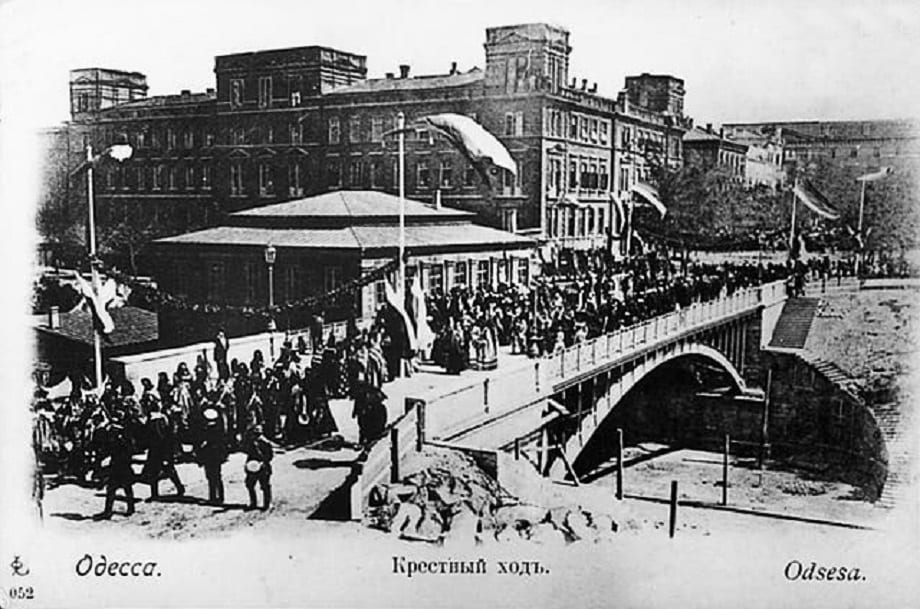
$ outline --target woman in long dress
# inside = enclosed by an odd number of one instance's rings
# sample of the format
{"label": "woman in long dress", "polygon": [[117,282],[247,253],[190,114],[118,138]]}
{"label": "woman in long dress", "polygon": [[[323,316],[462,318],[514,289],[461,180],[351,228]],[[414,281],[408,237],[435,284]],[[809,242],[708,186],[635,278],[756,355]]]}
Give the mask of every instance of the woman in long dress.
{"label": "woman in long dress", "polygon": [[486,323],[481,327],[480,334],[480,370],[494,370],[498,367],[497,352],[498,345],[496,331],[492,325]]}

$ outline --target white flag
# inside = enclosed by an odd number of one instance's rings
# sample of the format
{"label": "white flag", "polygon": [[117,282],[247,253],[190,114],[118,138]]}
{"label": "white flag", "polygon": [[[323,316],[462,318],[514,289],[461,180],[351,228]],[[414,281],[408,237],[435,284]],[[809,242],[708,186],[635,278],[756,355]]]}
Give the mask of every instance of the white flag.
{"label": "white flag", "polygon": [[84,298],[84,303],[90,308],[94,321],[104,334],[110,334],[114,329],[114,322],[107,309],[115,300],[117,296],[117,287],[114,281],[109,279],[101,286],[98,294],[94,291],[92,286],[88,283],[78,274],[77,279],[80,291]]}

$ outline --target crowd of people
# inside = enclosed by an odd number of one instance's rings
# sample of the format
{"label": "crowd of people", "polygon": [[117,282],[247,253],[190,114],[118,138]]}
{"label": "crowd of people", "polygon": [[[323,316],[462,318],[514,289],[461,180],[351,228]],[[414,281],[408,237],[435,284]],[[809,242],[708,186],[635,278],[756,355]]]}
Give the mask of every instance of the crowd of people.
{"label": "crowd of people", "polygon": [[[139,388],[124,380],[107,382],[101,396],[77,386],[69,397],[52,401],[41,388],[35,394],[35,445],[42,471],[56,473],[59,479],[106,486],[105,518],[112,515],[116,490],[123,489],[132,513],[134,483],[149,484],[151,500],[158,499],[161,479],[170,480],[178,496],[187,492],[175,464],[194,461],[203,468],[212,504],[226,501],[221,469],[233,451],[245,452],[246,485],[251,509],[258,507],[256,487],[262,489],[262,509],[270,507],[273,447],[314,445],[325,441],[344,444],[329,406],[330,399],[351,399],[359,433],[357,448],[365,448],[386,433],[387,421],[385,382],[416,370],[420,361],[443,367],[451,375],[467,369],[496,369],[501,346],[520,356],[541,357],[581,341],[750,286],[809,273],[804,265],[760,264],[705,264],[677,261],[655,254],[623,262],[595,259],[582,268],[539,277],[529,285],[455,287],[448,292],[433,290],[426,295],[427,318],[434,340],[411,348],[403,316],[385,307],[371,326],[361,330],[352,322],[343,336],[323,335],[322,318],[316,318],[310,333],[310,349],[303,338],[284,342],[277,357],[268,362],[261,350],[254,351],[249,362],[228,359],[229,341],[222,331],[215,337],[212,360],[200,355],[192,368],[182,361],[174,372],[141,379]],[[132,465],[140,454],[146,454],[139,474]]]}
{"label": "crowd of people", "polygon": [[589,264],[586,268],[537,278],[530,287],[505,285],[475,288],[455,287],[447,293],[435,289],[428,297],[427,312],[436,337],[429,353],[422,353],[452,374],[466,369],[489,369],[495,366],[499,347],[508,346],[512,354],[541,357],[577,343],[698,302],[733,293],[739,289],[792,276],[804,276],[806,269],[802,266],[774,264],[678,264],[666,259],[647,257],[623,262]]}
{"label": "crowd of people", "polygon": [[[35,419],[33,440],[41,472],[56,474],[59,481],[74,481],[84,484],[105,485],[107,498],[101,518],[111,517],[117,490],[124,489],[130,514],[134,511],[133,484],[149,484],[151,501],[159,498],[160,481],[167,478],[181,497],[186,489],[175,466],[180,462],[196,462],[203,468],[212,505],[223,504],[225,497],[221,468],[233,451],[245,452],[245,476],[250,508],[257,508],[256,485],[263,491],[262,510],[271,505],[271,464],[274,446],[293,446],[313,444],[334,438],[338,427],[329,407],[329,398],[351,398],[354,402],[353,414],[360,430],[359,444],[366,445],[385,433],[387,414],[381,387],[390,375],[379,344],[381,330],[360,333],[362,339],[338,344],[331,335],[325,345],[318,339],[310,352],[301,341],[296,349],[290,340],[284,343],[277,358],[269,365],[260,350],[254,351],[250,362],[226,361],[228,341],[221,331],[215,340],[213,363],[200,355],[192,371],[181,361],[172,375],[160,371],[156,384],[149,378],[141,379],[139,388],[127,381],[107,381],[101,396],[76,384],[71,395],[51,401],[43,388],[37,388],[33,404]],[[143,453],[143,468],[138,475],[131,463]]]}

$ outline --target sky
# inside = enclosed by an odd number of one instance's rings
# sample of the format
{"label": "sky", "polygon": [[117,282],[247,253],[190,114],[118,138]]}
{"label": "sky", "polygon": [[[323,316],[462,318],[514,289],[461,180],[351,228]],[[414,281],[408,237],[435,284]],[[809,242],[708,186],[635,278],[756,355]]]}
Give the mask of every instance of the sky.
{"label": "sky", "polygon": [[571,76],[598,83],[600,93],[615,97],[627,75],[646,72],[674,74],[686,80],[685,111],[699,123],[782,120],[898,118],[916,116],[920,85],[920,11],[908,1],[863,1],[626,0],[484,1],[334,0],[234,0],[208,1],[8,0],[1,5],[0,102],[7,111],[18,110],[28,125],[49,125],[68,119],[68,70],[80,67],[107,67],[147,73],[151,95],[214,87],[214,55],[242,51],[319,44],[367,55],[370,77],[380,76],[406,62],[414,74],[446,72],[453,60],[463,69],[484,65],[484,31],[487,26],[539,21],[560,25],[571,31]]}

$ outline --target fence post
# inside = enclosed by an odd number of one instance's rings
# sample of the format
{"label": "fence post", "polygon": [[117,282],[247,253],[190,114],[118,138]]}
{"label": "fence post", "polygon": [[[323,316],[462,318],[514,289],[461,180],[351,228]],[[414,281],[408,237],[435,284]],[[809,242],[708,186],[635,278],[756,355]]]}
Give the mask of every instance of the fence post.
{"label": "fence post", "polygon": [[606,357],[609,359],[611,356],[611,343],[612,333],[609,332],[605,334],[606,340]]}
{"label": "fence post", "polygon": [[483,398],[484,412],[487,413],[489,412],[489,386],[490,380],[488,377],[483,380]]}
{"label": "fence post", "polygon": [[672,480],[671,484],[670,505],[669,532],[669,537],[671,538],[675,537],[677,516],[678,496],[678,483],[676,480]]}
{"label": "fence post", "polygon": [[421,400],[415,400],[415,407],[417,412],[416,431],[416,451],[421,453],[426,437],[426,403]]}
{"label": "fence post", "polygon": [[540,371],[539,360],[534,362],[534,379],[535,389],[538,394],[540,391]]}
{"label": "fence post", "polygon": [[390,432],[390,479],[391,483],[395,483],[399,481],[399,442],[398,433],[399,431],[397,427],[391,427]]}
{"label": "fence post", "polygon": [[730,438],[730,434],[725,434],[724,440],[723,457],[722,504],[723,506],[727,505],[728,499],[728,488],[729,466]]}
{"label": "fence post", "polygon": [[513,451],[515,461],[516,461],[520,460],[520,439],[515,437],[514,442],[514,453]]}
{"label": "fence post", "polygon": [[616,482],[616,496],[618,500],[622,500],[624,496],[624,490],[623,486],[624,480],[623,462],[624,454],[624,436],[622,428],[617,428],[617,459]]}
{"label": "fence post", "polygon": [[356,474],[354,483],[352,484],[349,496],[350,500],[350,521],[361,521],[363,517],[363,491],[362,487],[363,463],[358,462],[354,464],[352,471]]}
{"label": "fence post", "polygon": [[576,371],[580,371],[582,362],[582,343],[576,343],[575,347],[576,353]]}
{"label": "fence post", "polygon": [[565,377],[565,347],[560,352],[560,379]]}

